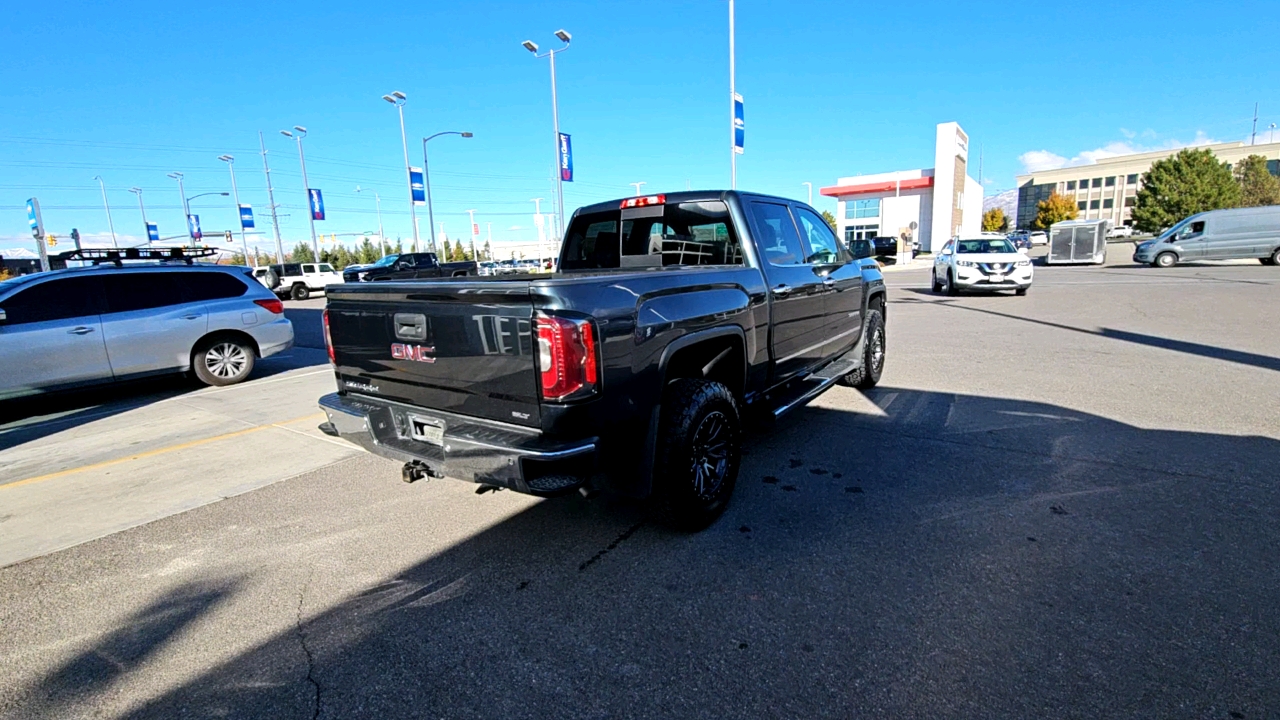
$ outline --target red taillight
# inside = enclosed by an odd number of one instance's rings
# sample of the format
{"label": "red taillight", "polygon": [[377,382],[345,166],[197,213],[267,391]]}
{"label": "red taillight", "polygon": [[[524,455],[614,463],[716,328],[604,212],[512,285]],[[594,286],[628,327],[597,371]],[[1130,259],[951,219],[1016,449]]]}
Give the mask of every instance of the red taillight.
{"label": "red taillight", "polygon": [[329,313],[326,308],[322,314],[322,318],[324,337],[325,342],[329,359],[332,364],[336,366],[336,359],[334,347],[331,336],[330,327]]}
{"label": "red taillight", "polygon": [[620,208],[631,208],[665,204],[665,194],[629,198],[622,201]]}
{"label": "red taillight", "polygon": [[283,314],[284,310],[284,304],[278,299],[259,299],[254,301],[255,304],[265,309],[274,314]]}
{"label": "red taillight", "polygon": [[590,321],[543,315],[535,317],[542,396],[544,400],[562,400],[574,395],[595,392],[599,378],[597,354],[598,350],[593,327]]}

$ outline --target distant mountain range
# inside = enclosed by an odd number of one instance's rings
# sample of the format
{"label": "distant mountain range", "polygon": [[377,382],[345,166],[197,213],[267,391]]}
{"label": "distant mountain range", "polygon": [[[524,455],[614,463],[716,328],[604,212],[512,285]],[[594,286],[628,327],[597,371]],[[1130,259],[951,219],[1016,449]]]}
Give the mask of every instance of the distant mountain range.
{"label": "distant mountain range", "polygon": [[983,211],[984,213],[993,208],[1000,208],[1004,213],[1006,217],[1010,219],[1011,227],[1016,217],[1017,196],[1018,192],[1016,188],[993,195],[983,197]]}

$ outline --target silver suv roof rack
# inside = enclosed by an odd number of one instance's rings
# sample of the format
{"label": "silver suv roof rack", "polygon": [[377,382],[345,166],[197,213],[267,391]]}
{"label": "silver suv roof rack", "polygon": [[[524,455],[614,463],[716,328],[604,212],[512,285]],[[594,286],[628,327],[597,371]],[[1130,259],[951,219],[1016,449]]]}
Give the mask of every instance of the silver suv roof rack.
{"label": "silver suv roof rack", "polygon": [[107,262],[121,268],[124,260],[135,261],[184,262],[188,265],[193,264],[194,260],[214,256],[219,252],[216,248],[204,247],[159,247],[112,249],[98,248],[84,248],[61,253],[56,257],[61,260],[79,260],[91,262],[96,266]]}

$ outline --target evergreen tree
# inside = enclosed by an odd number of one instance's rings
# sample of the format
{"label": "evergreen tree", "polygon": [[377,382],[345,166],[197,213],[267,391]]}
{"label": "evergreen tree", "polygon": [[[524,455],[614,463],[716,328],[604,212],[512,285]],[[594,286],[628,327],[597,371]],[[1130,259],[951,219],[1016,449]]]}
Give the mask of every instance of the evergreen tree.
{"label": "evergreen tree", "polygon": [[315,257],[312,247],[306,243],[300,242],[293,249],[289,255],[289,261],[294,263],[315,262]]}
{"label": "evergreen tree", "polygon": [[1154,163],[1149,171],[1143,175],[1142,186],[1138,192],[1132,215],[1136,229],[1143,232],[1156,233],[1195,213],[1216,209],[1238,207],[1241,203],[1241,186],[1225,163],[1218,161],[1211,150],[1184,149],[1174,156]]}
{"label": "evergreen tree", "polygon": [[1257,155],[1250,155],[1234,167],[1234,175],[1241,188],[1241,207],[1250,207],[1280,204],[1280,181],[1267,170],[1267,158]]}
{"label": "evergreen tree", "polygon": [[450,261],[452,257],[452,246],[450,241],[446,238],[443,242],[443,252],[442,256],[444,261]]}
{"label": "evergreen tree", "polygon": [[829,225],[833,232],[837,230],[837,218],[828,210],[822,210],[821,216],[825,222]]}
{"label": "evergreen tree", "polygon": [[492,249],[489,241],[487,240],[483,244],[483,249],[481,252],[484,259],[491,261],[493,258]]}

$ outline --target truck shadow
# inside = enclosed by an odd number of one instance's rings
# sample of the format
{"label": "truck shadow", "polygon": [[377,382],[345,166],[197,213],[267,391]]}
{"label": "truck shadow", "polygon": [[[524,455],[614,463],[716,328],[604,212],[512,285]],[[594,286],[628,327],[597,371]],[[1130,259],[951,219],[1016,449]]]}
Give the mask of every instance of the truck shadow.
{"label": "truck shadow", "polygon": [[630,504],[565,499],[541,502],[338,602],[300,625],[134,708],[130,718],[218,715],[236,717],[633,717],[850,716],[869,711],[884,717],[1033,716],[1068,707],[1081,716],[1262,715],[1280,705],[1280,688],[1272,680],[1280,639],[1280,568],[1270,555],[1280,538],[1274,470],[1280,447],[1277,439],[1143,428],[1050,404],[886,387],[861,395],[841,387],[764,433],[750,435],[733,505],[717,525],[698,535],[681,535],[651,524]]}

